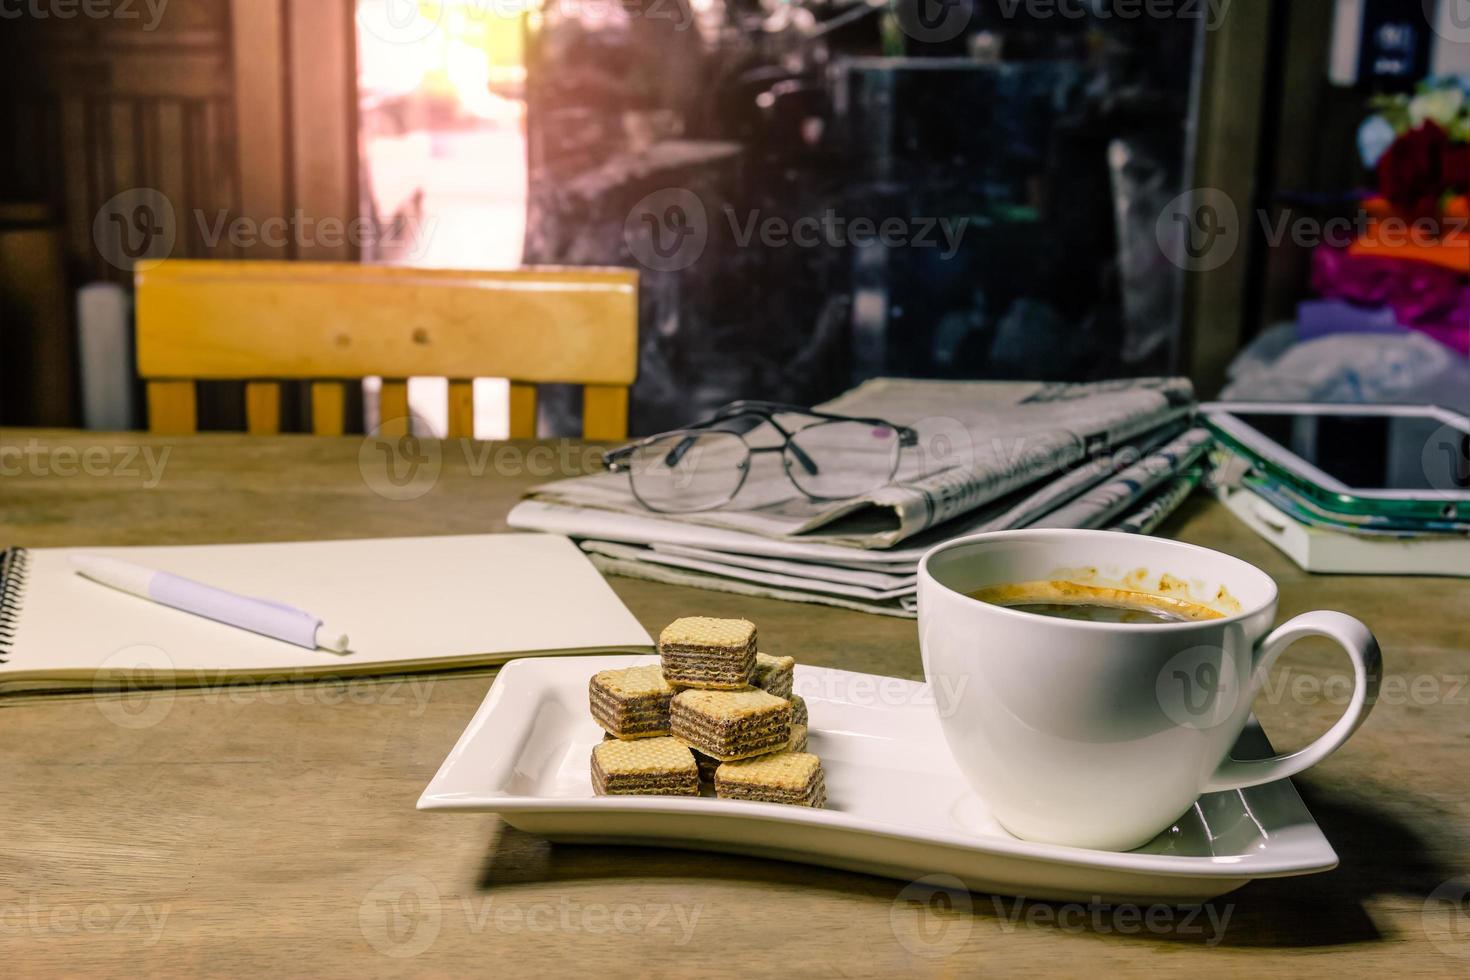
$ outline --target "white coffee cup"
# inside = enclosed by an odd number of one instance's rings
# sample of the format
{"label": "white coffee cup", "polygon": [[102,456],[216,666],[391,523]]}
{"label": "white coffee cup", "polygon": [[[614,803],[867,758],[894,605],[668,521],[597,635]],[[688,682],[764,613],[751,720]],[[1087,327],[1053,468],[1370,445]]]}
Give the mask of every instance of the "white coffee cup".
{"label": "white coffee cup", "polygon": [[[1337,611],[1306,612],[1267,634],[1277,611],[1277,589],[1272,579],[1254,566],[1222,553],[1160,538],[1086,530],[1022,530],[968,536],[939,546],[925,554],[918,571],[919,629],[925,674],[934,695],[946,741],[960,768],[1002,826],[1019,838],[1113,851],[1139,847],[1169,827],[1205,793],[1235,790],[1291,776],[1329,756],[1362,723],[1376,698],[1382,664],[1377,641],[1361,622]],[[1228,755],[1249,717],[1253,698],[1270,666],[1289,645],[1309,635],[1337,640],[1352,660],[1356,682],[1346,711],[1329,731],[1301,751],[1262,760],[1232,760]],[[1222,618],[1157,624],[1106,623],[1050,617],[982,602],[966,594],[990,586],[1056,579],[1126,586],[1145,592],[1167,591],[1226,613]]]}

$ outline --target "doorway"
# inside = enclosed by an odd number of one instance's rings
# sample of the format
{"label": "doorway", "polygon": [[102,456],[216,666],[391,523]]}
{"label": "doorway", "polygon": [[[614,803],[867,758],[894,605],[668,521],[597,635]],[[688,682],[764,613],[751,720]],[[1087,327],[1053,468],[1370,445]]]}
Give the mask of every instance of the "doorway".
{"label": "doorway", "polygon": [[[361,214],[377,232],[362,248],[363,262],[419,267],[474,269],[514,268],[521,263],[527,194],[522,4],[479,0],[356,0],[357,78]],[[446,380],[414,377],[409,383],[409,401],[416,433],[443,436],[447,430]],[[503,379],[475,380],[475,436],[502,439],[508,434],[509,388]],[[370,382],[366,390],[370,420],[375,415],[376,385]]]}

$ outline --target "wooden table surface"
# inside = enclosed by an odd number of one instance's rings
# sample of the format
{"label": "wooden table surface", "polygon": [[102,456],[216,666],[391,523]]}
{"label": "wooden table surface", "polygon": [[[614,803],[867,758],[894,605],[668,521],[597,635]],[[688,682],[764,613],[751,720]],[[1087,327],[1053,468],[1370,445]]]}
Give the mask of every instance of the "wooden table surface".
{"label": "wooden table surface", "polygon": [[[904,882],[765,860],[657,849],[550,845],[483,814],[422,814],[413,804],[485,694],[494,673],[168,694],[6,701],[0,708],[0,967],[5,976],[486,974],[508,976],[1019,974],[1466,975],[1470,957],[1470,587],[1465,580],[1306,576],[1211,501],[1197,495],[1163,531],[1235,554],[1267,570],[1282,586],[1281,618],[1319,606],[1353,613],[1374,627],[1385,653],[1385,690],[1372,716],[1348,746],[1295,781],[1342,860],[1326,875],[1252,883],[1194,915],[1146,909],[1076,909],[978,894],[924,906],[908,902]],[[435,444],[418,472],[386,480],[385,461],[355,438],[204,436],[181,438],[11,430],[0,436],[0,545],[49,546],[311,539],[498,531],[522,490],[553,475],[578,472],[588,456],[578,444]],[[613,578],[612,585],[650,632],[681,614],[743,615],[804,662],[916,678],[922,673],[913,622]],[[1338,715],[1346,657],[1307,642],[1285,656],[1257,709],[1279,750],[1305,745]]]}

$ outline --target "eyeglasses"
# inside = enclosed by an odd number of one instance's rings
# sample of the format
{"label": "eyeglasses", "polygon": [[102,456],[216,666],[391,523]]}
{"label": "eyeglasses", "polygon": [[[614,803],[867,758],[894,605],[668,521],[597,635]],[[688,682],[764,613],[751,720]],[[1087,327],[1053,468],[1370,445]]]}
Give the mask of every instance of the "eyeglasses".
{"label": "eyeglasses", "polygon": [[[754,454],[779,453],[786,477],[806,497],[815,501],[850,499],[889,485],[898,469],[902,448],[918,445],[918,431],[879,419],[835,415],[773,402],[741,400],[724,406],[708,419],[685,428],[656,435],[604,454],[603,461],[609,471],[629,473],[631,492],[647,509],[667,513],[689,513],[717,509],[732,501],[744,486]],[[779,444],[752,446],[744,436],[767,423],[782,438]],[[788,428],[791,415],[809,419],[811,424]]]}

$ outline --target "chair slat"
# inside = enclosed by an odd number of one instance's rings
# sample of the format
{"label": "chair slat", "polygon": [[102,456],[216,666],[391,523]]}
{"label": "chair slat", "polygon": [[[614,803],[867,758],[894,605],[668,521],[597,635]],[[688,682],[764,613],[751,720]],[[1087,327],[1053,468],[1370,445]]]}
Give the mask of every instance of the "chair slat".
{"label": "chair slat", "polygon": [[150,431],[159,434],[194,434],[197,430],[196,386],[193,381],[170,380],[166,381],[150,381],[146,384]]}
{"label": "chair slat", "polygon": [[408,380],[383,378],[381,387],[379,405],[379,433],[384,436],[394,437],[408,434],[409,430]]}
{"label": "chair slat", "polygon": [[254,435],[271,435],[280,433],[280,422],[281,390],[279,382],[251,381],[246,384],[245,393],[246,421],[247,433]]}
{"label": "chair slat", "polygon": [[621,386],[588,385],[584,386],[583,437],[590,441],[618,441],[626,438],[628,427],[628,388]]}
{"label": "chair slat", "polygon": [[319,435],[342,435],[345,431],[345,391],[341,382],[333,381],[316,381],[311,383],[311,408],[313,433]]}
{"label": "chair slat", "polygon": [[304,379],[371,376],[508,377],[523,381],[630,384],[637,374],[637,272],[621,269],[529,269],[494,272],[418,269],[322,262],[260,262],[170,260],[138,271],[137,357],[143,377]]}
{"label": "chair slat", "polygon": [[537,430],[537,390],[535,385],[511,381],[509,395],[509,439],[535,439]]}
{"label": "chair slat", "polygon": [[447,434],[449,438],[474,438],[474,407],[473,380],[450,379],[448,383],[448,429]]}

